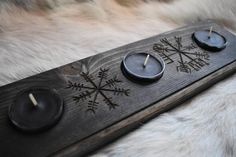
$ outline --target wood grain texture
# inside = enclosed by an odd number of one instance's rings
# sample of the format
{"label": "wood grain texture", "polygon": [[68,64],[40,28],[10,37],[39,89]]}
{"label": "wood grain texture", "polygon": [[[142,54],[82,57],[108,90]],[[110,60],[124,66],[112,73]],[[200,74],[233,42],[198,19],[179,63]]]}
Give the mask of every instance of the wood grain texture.
{"label": "wood grain texture", "polygon": [[[236,37],[213,22],[205,22],[186,27],[134,43],[100,54],[39,74],[5,86],[0,88],[0,148],[0,156],[32,156],[36,157],[47,156],[74,156],[83,155],[97,148],[137,126],[142,122],[149,119],[154,116],[177,105],[235,71],[236,53]],[[38,134],[25,134],[14,129],[11,125],[7,116],[8,106],[13,102],[14,98],[18,92],[33,86],[45,86],[56,89],[64,100],[65,106],[64,115],[57,125],[49,130]],[[147,51],[154,55],[163,57],[166,63],[166,69],[162,78],[157,82],[150,84],[138,84],[131,81],[124,77],[120,69],[120,64],[123,57],[130,52],[145,52]],[[225,36],[229,43],[223,51],[215,53],[207,52],[197,47],[193,48],[195,44],[192,40],[191,36],[194,31],[204,29],[208,29],[212,25],[215,30]],[[168,52],[162,53],[160,48],[158,52],[154,47],[156,43],[177,54],[171,54]],[[173,47],[185,52],[180,54],[175,51],[171,50]],[[185,67],[181,67],[181,54],[183,59],[183,63],[187,63]],[[186,57],[187,51],[194,54],[189,55],[193,57]],[[165,59],[165,54],[169,54],[169,58]],[[165,37],[172,47],[165,42]]]}

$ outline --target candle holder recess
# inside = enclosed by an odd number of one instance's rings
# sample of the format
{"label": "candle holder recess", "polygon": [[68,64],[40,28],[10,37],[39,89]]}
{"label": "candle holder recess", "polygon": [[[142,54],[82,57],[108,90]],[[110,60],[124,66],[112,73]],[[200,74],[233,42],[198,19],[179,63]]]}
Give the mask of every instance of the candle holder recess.
{"label": "candle holder recess", "polygon": [[63,113],[63,101],[56,91],[45,87],[32,87],[19,93],[16,97],[14,101],[9,107],[8,115],[10,120],[15,127],[20,130],[27,132],[36,132],[45,130],[51,127],[57,123],[61,117]]}
{"label": "candle holder recess", "polygon": [[129,79],[131,79],[131,81],[137,81],[137,82],[142,84],[159,80],[162,76],[164,72],[165,66],[163,59],[159,58],[159,59],[156,57],[148,53],[128,53],[123,59],[121,65],[121,69],[124,75]]}
{"label": "candle holder recess", "polygon": [[203,49],[214,52],[220,51],[227,47],[227,41],[225,37],[219,33],[214,31],[213,32],[213,27],[211,26],[210,30],[200,30],[193,33],[193,39],[197,44],[197,45]]}
{"label": "candle holder recess", "polygon": [[212,21],[201,22],[120,47],[110,51],[83,59],[4,86],[0,87],[0,148],[0,156],[8,156],[15,157],[22,156],[26,157],[59,156],[82,156],[98,148],[129,131],[139,126],[144,122],[178,105],[236,71],[236,36]]}

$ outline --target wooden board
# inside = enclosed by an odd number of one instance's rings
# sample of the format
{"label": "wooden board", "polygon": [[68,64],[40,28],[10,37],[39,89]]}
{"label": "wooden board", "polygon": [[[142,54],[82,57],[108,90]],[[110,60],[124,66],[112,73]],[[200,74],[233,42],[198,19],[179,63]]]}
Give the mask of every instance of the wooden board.
{"label": "wooden board", "polygon": [[[143,40],[100,54],[39,74],[2,87],[0,89],[0,156],[8,157],[21,156],[28,157],[32,156],[36,157],[49,156],[78,156],[86,154],[138,126],[144,121],[157,115],[173,107],[217,82],[221,79],[236,71],[236,37],[213,22],[207,21],[169,32]],[[20,132],[11,126],[7,114],[9,105],[12,104],[17,93],[32,86],[45,86],[56,89],[64,100],[65,108],[64,115],[57,125],[47,131],[35,134],[28,134]],[[120,69],[121,60],[128,52],[148,52],[154,55],[159,55],[165,60],[166,68],[163,77],[157,82],[146,85],[135,83],[124,77]],[[226,49],[220,52],[208,52],[198,48],[191,38],[192,33],[197,30],[207,29],[213,25],[214,30],[225,36],[229,43]],[[167,41],[177,48],[180,43],[180,47],[189,53],[191,57],[184,56],[184,62],[187,66],[184,68],[179,65],[180,59],[178,53],[173,52],[165,43]],[[168,50],[164,52],[157,50],[161,46]],[[199,64],[193,62],[198,60]]]}

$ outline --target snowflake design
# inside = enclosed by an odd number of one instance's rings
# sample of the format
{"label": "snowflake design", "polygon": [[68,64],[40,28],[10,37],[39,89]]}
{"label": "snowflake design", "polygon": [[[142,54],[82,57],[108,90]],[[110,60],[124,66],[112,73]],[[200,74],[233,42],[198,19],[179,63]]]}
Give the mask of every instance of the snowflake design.
{"label": "snowflake design", "polygon": [[117,87],[123,81],[119,80],[116,76],[112,77],[114,78],[108,79],[108,73],[109,69],[100,69],[97,76],[99,79],[98,83],[95,82],[92,76],[87,73],[82,73],[81,75],[83,78],[89,85],[83,84],[84,83],[79,83],[68,81],[67,87],[65,88],[71,89],[77,91],[81,91],[79,95],[77,95],[73,96],[73,100],[77,103],[85,101],[87,101],[87,110],[85,111],[90,111],[95,114],[96,111],[98,107],[99,103],[97,100],[98,96],[99,95],[103,97],[103,101],[109,108],[110,109],[114,109],[119,105],[114,102],[113,103],[112,97],[108,97],[105,92],[109,92],[113,94],[113,96],[129,96],[130,89],[126,89]]}
{"label": "snowflake design", "polygon": [[170,64],[175,62],[177,64],[176,69],[179,72],[191,73],[193,71],[198,71],[203,67],[206,65],[209,65],[208,60],[209,60],[209,56],[207,52],[201,50],[193,43],[187,46],[183,46],[182,41],[182,37],[174,37],[174,42],[172,43],[166,38],[160,39],[160,43],[154,44],[153,49],[154,50],[161,56],[166,63],[166,64]]}

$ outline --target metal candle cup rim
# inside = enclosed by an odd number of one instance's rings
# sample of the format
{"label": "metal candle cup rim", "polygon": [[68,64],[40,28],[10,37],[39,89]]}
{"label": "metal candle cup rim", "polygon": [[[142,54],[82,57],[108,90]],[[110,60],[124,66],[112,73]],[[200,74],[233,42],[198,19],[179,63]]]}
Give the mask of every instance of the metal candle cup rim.
{"label": "metal candle cup rim", "polygon": [[[224,41],[224,45],[222,47],[216,46],[210,46],[210,48],[212,48],[212,51],[216,52],[224,49],[228,44],[228,42],[224,36],[215,31],[212,31],[212,33],[214,33],[222,37]],[[195,32],[192,34],[192,37],[197,44],[198,45],[201,47],[209,47],[209,45],[208,45],[197,40],[196,36],[195,38],[195,33],[200,32],[208,32],[211,30],[199,30]],[[209,50],[209,51],[211,50],[207,49],[205,50]]]}
{"label": "metal candle cup rim", "polygon": [[[47,88],[49,87],[36,86],[32,86],[17,93],[13,102],[9,107],[8,110],[8,116],[10,120],[15,126],[18,129],[22,131],[29,132],[37,132],[48,129],[55,124],[61,119],[64,109],[64,103],[62,99],[58,93],[55,89]],[[45,125],[41,128],[35,128],[29,129],[26,127],[20,124],[12,118],[13,115],[11,114],[12,106],[16,105],[16,101],[17,97],[18,97],[28,91],[30,91],[31,90],[47,90],[57,98],[59,103],[60,107],[57,114],[54,115],[54,119],[56,119],[55,121],[51,120],[47,125]]]}
{"label": "metal candle cup rim", "polygon": [[[157,58],[157,57],[149,53],[141,52],[139,53],[131,52],[129,53],[123,57],[122,62],[122,64],[128,73],[133,76],[137,77],[141,79],[147,79],[151,81],[152,80],[156,80],[160,78],[163,74],[165,69],[165,64],[164,60],[160,57]],[[156,59],[160,64],[162,68],[162,70],[158,73],[156,75],[150,76],[145,76],[145,77],[141,75],[134,73],[128,68],[125,62],[127,57],[132,56],[130,55],[134,55],[135,54],[143,54],[148,55],[148,54],[152,57]]]}

